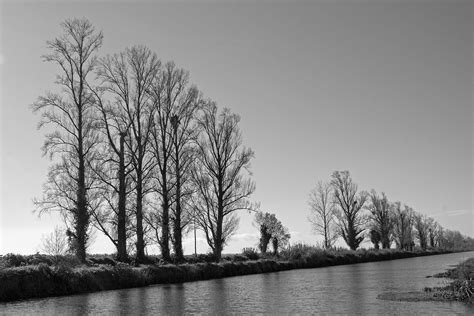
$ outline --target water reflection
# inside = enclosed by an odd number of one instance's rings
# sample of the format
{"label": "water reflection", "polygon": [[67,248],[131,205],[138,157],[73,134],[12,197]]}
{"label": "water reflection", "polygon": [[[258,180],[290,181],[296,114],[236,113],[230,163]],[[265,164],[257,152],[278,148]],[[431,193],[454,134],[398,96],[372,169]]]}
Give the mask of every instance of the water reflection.
{"label": "water reflection", "polygon": [[[162,298],[154,297],[156,304],[163,304],[164,309],[164,313],[168,315],[172,313],[175,314],[183,314],[185,310],[185,288],[183,284],[172,284],[164,286],[163,296]],[[142,306],[147,306],[146,304]]]}
{"label": "water reflection", "polygon": [[[350,305],[354,307],[353,313],[359,315],[363,314],[363,307],[367,305],[367,290],[365,282],[366,280],[366,275],[362,270],[364,266],[359,264],[356,265],[348,266],[348,267],[352,268],[347,271],[347,276],[348,284],[350,284],[351,290],[346,295],[346,300],[350,301]],[[343,291],[343,289],[340,290]]]}

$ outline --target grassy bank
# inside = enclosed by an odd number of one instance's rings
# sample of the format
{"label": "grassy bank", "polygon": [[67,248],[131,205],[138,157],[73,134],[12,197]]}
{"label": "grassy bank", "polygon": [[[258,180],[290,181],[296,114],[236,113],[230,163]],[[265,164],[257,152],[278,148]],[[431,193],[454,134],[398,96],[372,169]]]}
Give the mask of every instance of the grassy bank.
{"label": "grassy bank", "polygon": [[414,292],[392,293],[385,293],[378,296],[379,299],[402,301],[460,301],[470,304],[474,303],[474,258],[471,258],[450,269],[445,272],[434,275],[433,277],[448,278],[452,280],[448,285],[440,287],[425,287],[423,291]]}
{"label": "grassy bank", "polygon": [[441,277],[448,278],[452,280],[446,287],[425,288],[425,292],[431,293],[434,297],[452,301],[460,301],[472,304],[474,301],[474,258],[470,258],[456,266],[455,268],[449,269],[445,272],[435,275],[435,277]]}
{"label": "grassy bank", "polygon": [[304,245],[296,245],[275,257],[267,256],[262,256],[247,249],[243,254],[226,256],[219,263],[209,262],[213,258],[205,255],[197,258],[204,262],[196,262],[196,258],[189,257],[187,263],[177,265],[157,263],[158,258],[150,257],[152,264],[135,266],[131,264],[117,263],[111,257],[103,256],[94,256],[89,258],[89,265],[80,265],[71,257],[54,257],[38,255],[26,256],[7,255],[0,258],[0,302],[32,298],[67,295],[105,290],[109,290],[145,286],[153,284],[176,283],[261,273],[274,272],[302,268],[309,268],[397,259],[446,253],[446,251],[438,251],[412,252],[393,250],[328,251]]}

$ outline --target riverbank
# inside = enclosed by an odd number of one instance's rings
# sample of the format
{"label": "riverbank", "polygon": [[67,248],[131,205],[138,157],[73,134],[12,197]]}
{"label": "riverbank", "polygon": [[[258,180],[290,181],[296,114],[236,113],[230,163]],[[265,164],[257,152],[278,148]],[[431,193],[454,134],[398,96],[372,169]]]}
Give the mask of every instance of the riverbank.
{"label": "riverbank", "polygon": [[283,271],[293,269],[312,268],[348,264],[389,260],[449,253],[453,251],[432,250],[423,252],[415,252],[392,250],[326,251],[315,248],[311,251],[302,247],[295,247],[288,253],[283,253],[278,258],[241,261],[248,258],[241,255],[223,257],[224,261],[217,263],[208,262],[188,263],[178,265],[168,264],[156,264],[133,266],[128,264],[116,263],[112,260],[105,260],[108,264],[93,263],[89,265],[72,266],[60,261],[49,264],[37,259],[38,264],[29,263],[23,266],[7,267],[0,269],[0,301],[4,302],[23,299],[68,295],[98,291],[147,286],[154,284],[177,283],[252,274]]}
{"label": "riverbank", "polygon": [[401,301],[458,301],[470,304],[474,303],[474,258],[470,258],[453,268],[441,273],[436,274],[431,277],[446,278],[453,280],[448,285],[440,287],[425,287],[423,291],[399,293],[385,293],[378,296],[379,299]]}

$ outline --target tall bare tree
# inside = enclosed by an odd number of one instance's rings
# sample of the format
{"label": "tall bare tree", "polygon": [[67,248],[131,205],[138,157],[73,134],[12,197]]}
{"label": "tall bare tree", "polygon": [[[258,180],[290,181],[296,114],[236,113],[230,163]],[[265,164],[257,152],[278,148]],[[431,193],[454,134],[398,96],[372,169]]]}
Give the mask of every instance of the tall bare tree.
{"label": "tall bare tree", "polygon": [[245,177],[245,173],[249,173],[250,162],[254,154],[252,150],[243,146],[241,134],[238,124],[240,120],[239,116],[226,109],[218,113],[218,108],[214,102],[208,102],[198,120],[198,125],[201,131],[197,144],[198,150],[196,158],[198,166],[193,171],[193,178],[195,182],[197,193],[194,197],[194,205],[198,214],[197,219],[206,237],[208,244],[212,250],[216,260],[220,260],[223,248],[229,238],[236,230],[239,222],[235,212],[242,209],[252,209],[253,206],[248,199],[255,189],[255,183],[249,178]]}
{"label": "tall bare tree", "polygon": [[164,261],[170,261],[170,240],[171,232],[170,218],[173,225],[172,239],[175,253],[177,260],[183,260],[182,232],[188,221],[183,219],[183,198],[186,194],[185,186],[188,181],[187,173],[192,158],[189,146],[192,140],[196,130],[193,126],[193,119],[199,104],[199,94],[197,89],[189,84],[189,72],[179,68],[173,62],[167,62],[158,76],[156,76],[153,85],[150,90],[150,94],[154,110],[154,117],[152,133],[153,137],[152,147],[157,169],[157,189],[161,202],[161,216],[157,217],[159,224],[157,228],[161,229],[161,235],[158,239]]}
{"label": "tall bare tree", "polygon": [[98,151],[98,158],[93,166],[94,173],[101,185],[100,190],[103,204],[92,213],[94,226],[107,236],[117,249],[117,260],[122,261],[128,261],[127,241],[131,236],[131,215],[126,203],[132,188],[129,176],[132,171],[130,155],[126,148],[125,143],[131,124],[122,99],[118,98],[113,85],[110,81],[110,75],[114,68],[111,64],[112,57],[101,60],[97,73],[100,80],[99,86],[91,89],[96,97],[98,129],[101,135],[101,147]]}
{"label": "tall bare tree", "polygon": [[429,235],[430,247],[434,248],[439,247],[438,241],[438,237],[442,228],[433,218],[429,218]]}
{"label": "tall bare tree", "polygon": [[43,56],[44,60],[58,65],[60,69],[56,82],[62,88],[60,93],[54,93],[50,92],[40,98],[32,106],[34,112],[41,112],[41,120],[38,126],[53,125],[54,131],[46,135],[46,140],[43,147],[44,153],[56,158],[55,164],[51,167],[44,190],[45,195],[42,200],[36,200],[37,209],[41,213],[55,210],[60,211],[71,227],[68,231],[77,257],[81,261],[85,263],[91,207],[94,207],[89,195],[89,191],[94,184],[90,177],[91,173],[87,166],[87,162],[93,160],[94,148],[96,141],[96,136],[93,117],[94,99],[87,85],[88,76],[93,72],[96,62],[95,54],[102,44],[103,36],[101,32],[96,32],[91,23],[86,19],[71,19],[61,23],[63,35],[46,43],[51,53]]}
{"label": "tall bare tree", "polygon": [[317,186],[310,192],[309,200],[310,212],[308,219],[312,225],[314,231],[324,237],[324,247],[327,249],[331,248],[338,237],[336,221],[336,212],[337,210],[333,200],[333,195],[331,183],[318,182]]}
{"label": "tall bare tree", "polygon": [[428,247],[428,243],[430,224],[429,218],[425,215],[421,214],[415,214],[414,217],[414,225],[416,232],[417,238],[419,242],[420,247],[424,250]]}
{"label": "tall bare tree", "polygon": [[331,185],[333,186],[334,194],[334,199],[339,208],[338,217],[338,223],[342,237],[350,248],[350,249],[355,250],[357,249],[364,238],[363,233],[366,228],[366,218],[362,213],[364,205],[367,199],[367,194],[364,190],[357,194],[358,186],[352,180],[349,171],[335,171],[332,175]]}
{"label": "tall bare tree", "polygon": [[371,214],[370,219],[372,225],[372,229],[377,232],[381,242],[383,249],[390,248],[392,236],[393,224],[392,206],[387,197],[383,191],[380,197],[375,190],[372,190],[369,196],[371,202],[368,207]]}
{"label": "tall bare tree", "polygon": [[413,209],[405,205],[403,210],[400,202],[395,202],[393,208],[394,206],[394,236],[398,249],[411,250],[413,246]]}
{"label": "tall bare tree", "polygon": [[[191,177],[191,169],[193,165],[195,150],[194,141],[197,136],[197,130],[195,120],[197,112],[200,106],[199,91],[194,87],[190,87],[181,97],[174,115],[171,118],[171,123],[174,131],[173,152],[172,159],[174,164],[172,171],[175,180],[173,193],[174,201],[171,208],[171,219],[173,226],[173,231],[172,238],[174,251],[178,262],[184,259],[183,253],[182,240],[183,231],[188,225],[192,218],[190,200],[191,195],[193,191]],[[186,84],[188,79],[187,73],[183,78]]]}
{"label": "tall bare tree", "polygon": [[[146,47],[142,46],[134,46],[118,54],[105,56],[100,62],[100,67],[98,71],[98,77],[101,81],[102,90],[109,95],[108,104],[100,103],[101,123],[110,147],[115,154],[115,162],[118,168],[118,184],[114,185],[118,192],[118,213],[120,241],[121,253],[124,246],[124,237],[126,233],[124,229],[127,190],[125,180],[126,175],[130,172],[130,176],[134,190],[133,194],[135,198],[134,202],[136,239],[136,256],[139,261],[143,261],[145,245],[143,221],[144,215],[144,200],[150,189],[149,183],[154,162],[150,153],[150,148],[153,111],[148,92],[160,70],[161,64],[157,56]],[[125,150],[129,153],[129,162],[125,162]],[[126,164],[130,163],[133,171],[126,170]]]}

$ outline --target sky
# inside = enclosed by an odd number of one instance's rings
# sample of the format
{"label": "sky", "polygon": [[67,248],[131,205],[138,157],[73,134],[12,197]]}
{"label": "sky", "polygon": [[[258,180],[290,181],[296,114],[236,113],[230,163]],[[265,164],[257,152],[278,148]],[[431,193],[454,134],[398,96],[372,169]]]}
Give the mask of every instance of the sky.
{"label": "sky", "polygon": [[[261,210],[274,213],[292,233],[291,243],[302,242],[313,244],[321,240],[312,231],[309,222],[308,194],[318,181],[328,181],[334,170],[349,170],[360,189],[385,192],[391,201],[400,201],[436,219],[443,227],[474,236],[473,198],[473,85],[474,3],[470,1],[339,0],[335,1],[181,1],[173,3],[164,1],[88,1],[0,1],[0,173],[0,253],[33,253],[40,250],[41,238],[61,223],[57,214],[39,216],[33,213],[33,197],[40,197],[50,161],[41,152],[45,132],[36,128],[39,118],[31,112],[30,105],[46,91],[56,89],[54,82],[58,68],[42,61],[40,55],[47,53],[46,41],[61,35],[59,23],[69,17],[87,17],[104,35],[104,43],[98,55],[117,53],[135,44],[144,44],[157,53],[162,61],[173,60],[178,66],[189,70],[192,82],[210,99],[240,115],[244,143],[256,152],[251,168],[257,188],[251,200],[261,202]],[[238,253],[244,247],[255,247],[258,241],[258,230],[252,223],[254,215],[242,210],[239,230],[223,252]],[[89,252],[96,253],[114,252],[113,245],[97,233]],[[185,253],[193,252],[193,240],[191,234],[184,239]],[[198,237],[198,252],[205,252],[209,249],[204,240]]]}

